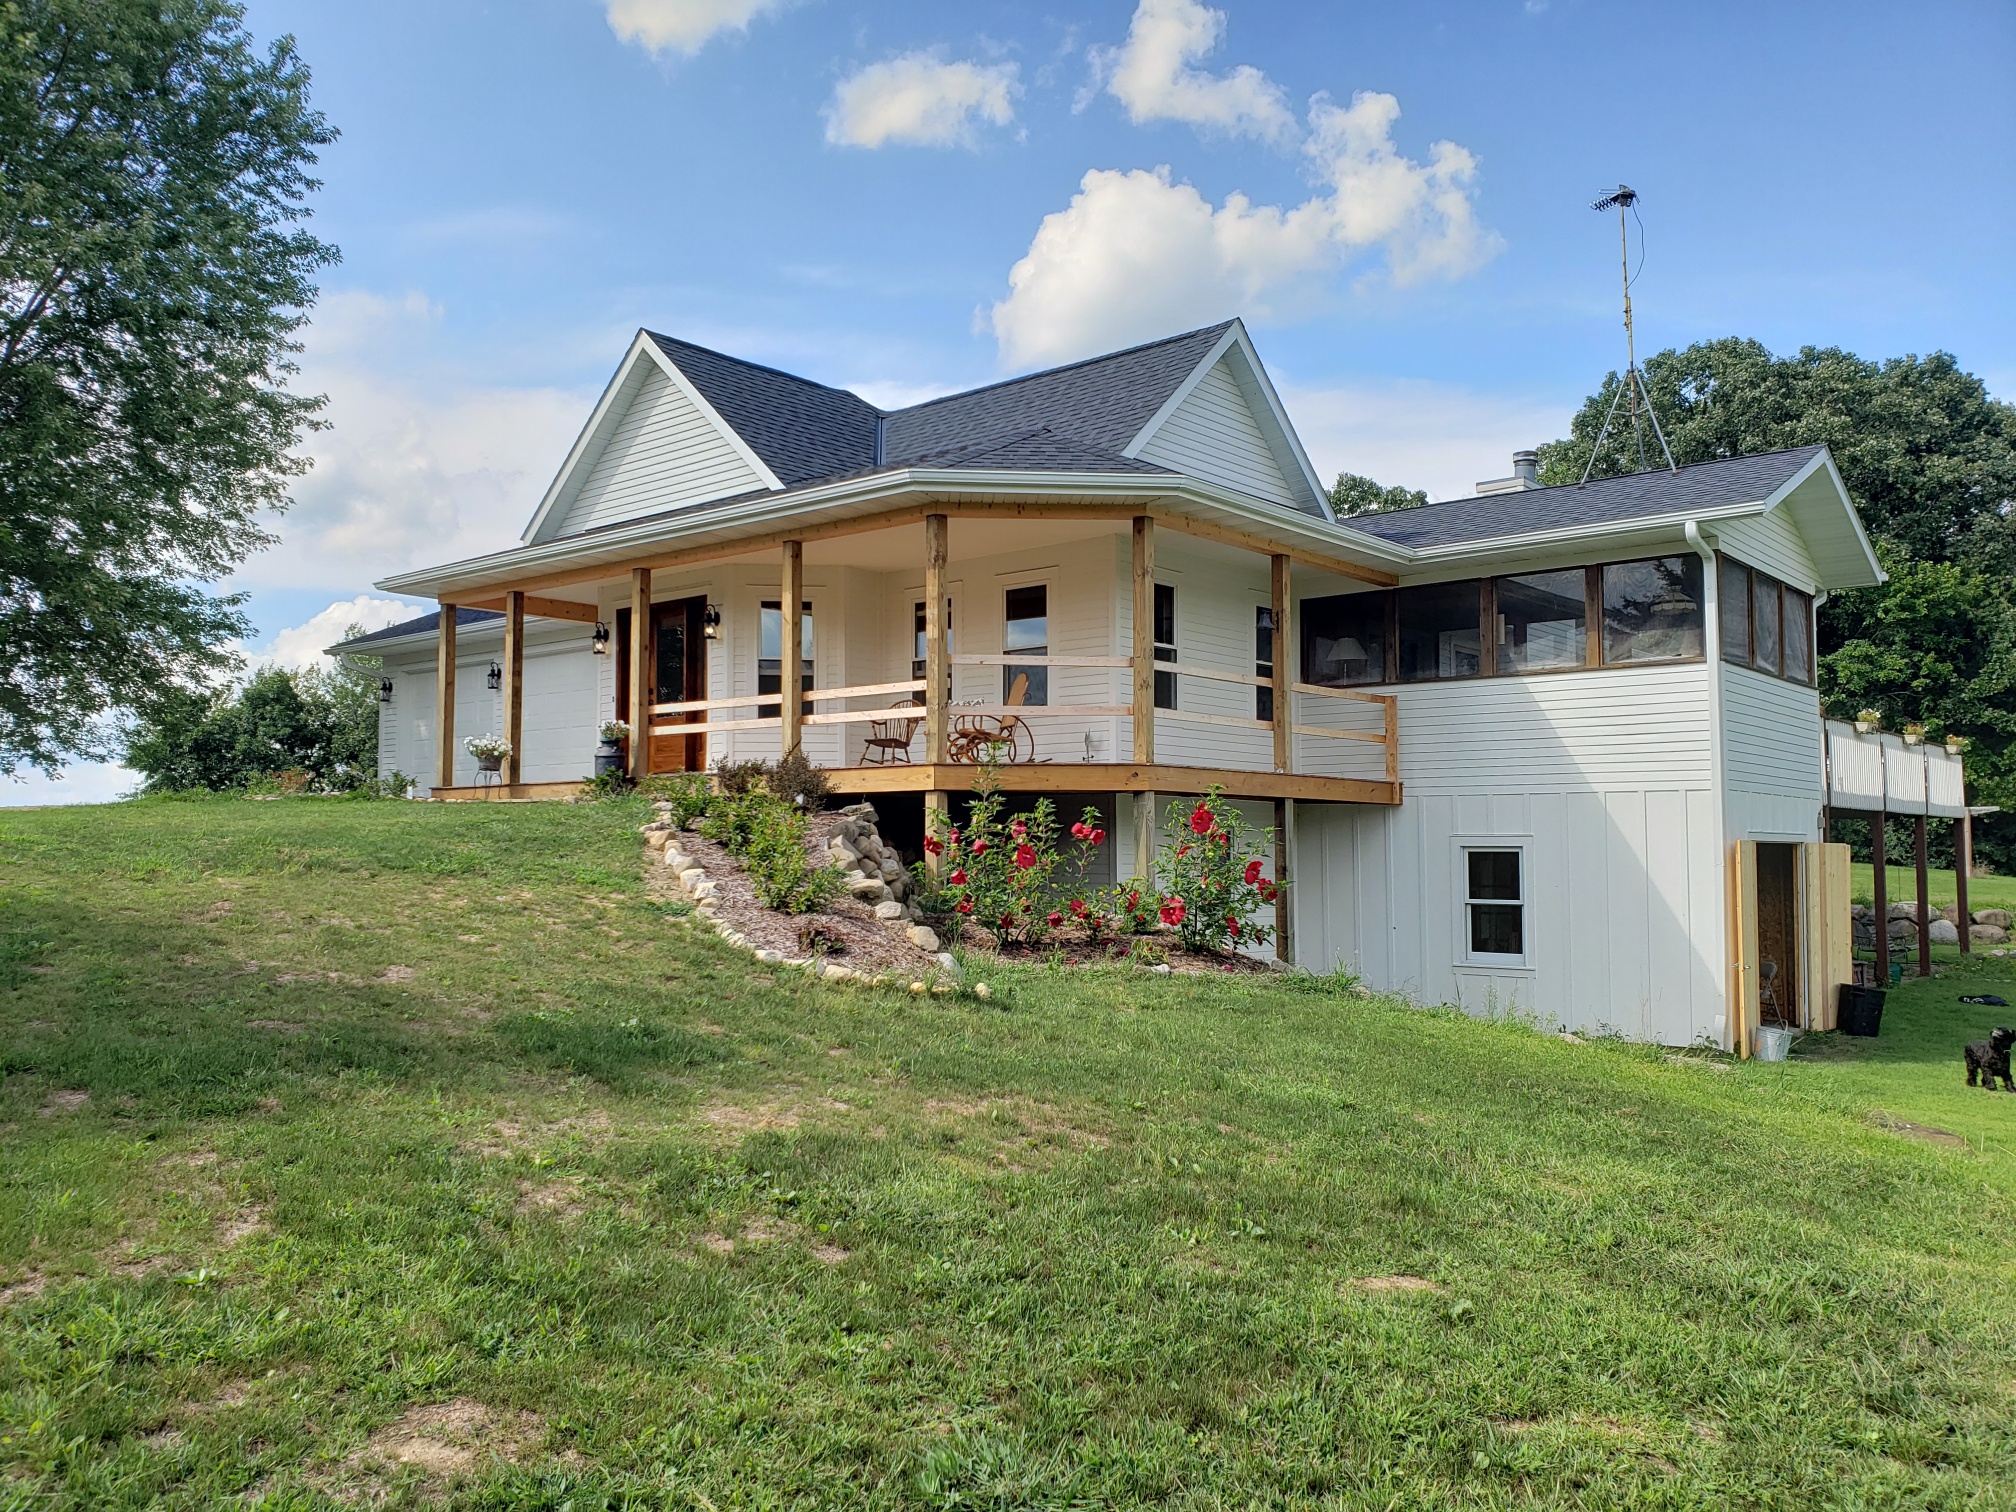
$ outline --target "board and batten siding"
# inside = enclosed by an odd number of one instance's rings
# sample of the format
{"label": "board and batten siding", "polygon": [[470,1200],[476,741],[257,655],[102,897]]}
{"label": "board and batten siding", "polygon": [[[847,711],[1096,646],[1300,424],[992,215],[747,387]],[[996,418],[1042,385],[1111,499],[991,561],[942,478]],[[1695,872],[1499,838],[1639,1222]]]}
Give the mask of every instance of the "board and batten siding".
{"label": "board and batten siding", "polygon": [[1740,561],[1809,593],[1815,592],[1821,580],[1803,539],[1782,507],[1759,516],[1737,518],[1718,522],[1714,532],[1720,549]]}
{"label": "board and batten siding", "polygon": [[654,365],[640,364],[628,404],[551,535],[561,536],[694,503],[746,493],[767,486],[745,458],[675,382]]}
{"label": "board and batten siding", "polygon": [[[1297,930],[1301,961],[1316,970],[1348,965],[1374,987],[1483,1014],[1514,1013],[1565,1026],[1675,1044],[1723,1040],[1721,817],[1715,800],[1706,666],[1691,664],[1417,686],[1400,690],[1401,770],[1406,801],[1399,808],[1298,804]],[[1523,851],[1527,958],[1519,968],[1466,962],[1463,850],[1476,845],[1513,847]]]}
{"label": "board and batten siding", "polygon": [[1144,460],[1277,503],[1293,505],[1296,497],[1227,360],[1222,359],[1209,369],[1138,454]]}
{"label": "board and batten siding", "polygon": [[1817,689],[1738,666],[1722,665],[1722,737],[1729,840],[1816,841],[1819,815],[1824,798],[1823,725]]}

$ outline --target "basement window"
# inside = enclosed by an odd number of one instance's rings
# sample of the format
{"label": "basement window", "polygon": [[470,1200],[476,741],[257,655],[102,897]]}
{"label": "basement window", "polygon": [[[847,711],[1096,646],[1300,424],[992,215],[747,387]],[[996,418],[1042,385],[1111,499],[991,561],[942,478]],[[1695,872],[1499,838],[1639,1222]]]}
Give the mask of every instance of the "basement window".
{"label": "basement window", "polygon": [[1523,964],[1525,955],[1524,937],[1523,854],[1519,849],[1467,849],[1465,853],[1467,955],[1469,960],[1491,964]]}

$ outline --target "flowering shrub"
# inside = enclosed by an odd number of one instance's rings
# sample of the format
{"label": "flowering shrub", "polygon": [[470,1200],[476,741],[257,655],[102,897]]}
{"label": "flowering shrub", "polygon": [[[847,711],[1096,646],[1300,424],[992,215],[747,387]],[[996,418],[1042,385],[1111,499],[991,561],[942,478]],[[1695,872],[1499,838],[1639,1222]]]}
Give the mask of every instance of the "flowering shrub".
{"label": "flowering shrub", "polygon": [[1155,912],[1159,923],[1175,933],[1186,949],[1219,954],[1243,945],[1266,943],[1273,928],[1255,922],[1263,907],[1271,907],[1279,893],[1276,884],[1265,876],[1261,853],[1273,847],[1273,830],[1254,831],[1215,786],[1187,812],[1179,805],[1170,813],[1166,842],[1156,861],[1161,884]]}
{"label": "flowering shrub", "polygon": [[[947,817],[933,813],[931,831],[924,843],[926,852],[940,860],[942,897],[957,920],[985,927],[1002,943],[1034,943],[1072,918],[1084,923],[1082,897],[1067,903],[1058,894],[1058,873],[1068,860],[1061,847],[1055,808],[1049,799],[1039,799],[1027,813],[1003,818],[1005,798],[994,763],[982,761],[974,785],[975,796],[963,828],[951,825]],[[1089,807],[1069,831],[1079,848],[1076,867],[1080,875],[1106,833],[1097,826],[1098,810]]]}

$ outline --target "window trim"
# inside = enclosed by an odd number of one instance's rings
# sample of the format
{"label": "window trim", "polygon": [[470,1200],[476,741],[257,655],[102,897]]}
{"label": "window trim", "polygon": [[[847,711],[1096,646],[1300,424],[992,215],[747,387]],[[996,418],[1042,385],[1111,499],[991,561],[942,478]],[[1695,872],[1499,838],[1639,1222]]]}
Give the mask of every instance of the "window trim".
{"label": "window trim", "polygon": [[[1000,699],[1005,706],[1012,689],[1013,677],[1020,663],[1010,664],[1004,659],[1020,654],[1046,658],[1050,655],[1051,643],[1048,632],[1049,618],[1049,581],[1040,577],[1031,581],[1002,584],[1000,602],[1002,613],[1001,647],[1004,660],[1001,670]],[[1043,615],[1046,639],[1040,648],[1021,648],[1011,651],[1006,647],[1006,629],[1011,620],[1007,611],[1007,599],[1010,594],[1038,588],[1043,594]],[[1048,707],[1048,667],[1021,667],[1024,671],[1044,673],[1042,700],[1024,700],[1027,707]]]}
{"label": "window trim", "polygon": [[[1274,606],[1271,601],[1255,606],[1255,647],[1254,676],[1273,681],[1275,674],[1276,658],[1281,641],[1278,629],[1273,622]],[[1278,690],[1277,686],[1255,687],[1255,719],[1271,723],[1274,718],[1275,699]],[[1268,636],[1268,657],[1263,659],[1258,656],[1258,636],[1263,633]]]}
{"label": "window trim", "polygon": [[[1521,678],[1541,677],[1600,670],[1600,626],[1592,627],[1590,612],[1592,591],[1600,595],[1600,567],[1539,568],[1530,571],[1497,574],[1484,580],[1487,597],[1485,624],[1489,632],[1489,655],[1491,670],[1483,675],[1492,677]],[[1499,629],[1498,584],[1502,581],[1579,570],[1583,576],[1584,662],[1575,666],[1516,669],[1509,671],[1498,670],[1496,635]]]}
{"label": "window trim", "polygon": [[[1177,613],[1176,584],[1154,582],[1151,594],[1151,659],[1157,663],[1181,664],[1176,638],[1177,633]],[[1153,675],[1152,704],[1156,710],[1179,712],[1179,681],[1177,673],[1157,666]],[[1159,637],[1165,593],[1168,607],[1170,638],[1165,641]]]}
{"label": "window trim", "polygon": [[[1718,590],[1718,621],[1726,608],[1719,594],[1719,575],[1725,565],[1737,567],[1747,574],[1750,585],[1747,604],[1748,655],[1739,658],[1728,655],[1721,641],[1719,622],[1717,628],[1718,658],[1726,665],[1741,667],[1756,674],[1802,687],[1817,688],[1818,665],[1816,595],[1726,552],[1717,551]],[[1772,586],[1779,606],[1778,645],[1779,667],[1778,671],[1756,664],[1756,625],[1760,583]],[[1807,665],[1803,676],[1786,671],[1785,602],[1790,595],[1804,602]]]}
{"label": "window trim", "polygon": [[[1453,890],[1456,909],[1457,949],[1454,956],[1456,965],[1488,969],[1533,970],[1533,891],[1530,864],[1530,841],[1524,837],[1499,837],[1477,836],[1455,838],[1455,870],[1462,887]],[[1504,907],[1509,899],[1475,899],[1470,895],[1469,858],[1472,853],[1511,853],[1518,857],[1520,897],[1515,901],[1520,913],[1521,952],[1517,955],[1474,951],[1471,947],[1471,909],[1480,903]]]}

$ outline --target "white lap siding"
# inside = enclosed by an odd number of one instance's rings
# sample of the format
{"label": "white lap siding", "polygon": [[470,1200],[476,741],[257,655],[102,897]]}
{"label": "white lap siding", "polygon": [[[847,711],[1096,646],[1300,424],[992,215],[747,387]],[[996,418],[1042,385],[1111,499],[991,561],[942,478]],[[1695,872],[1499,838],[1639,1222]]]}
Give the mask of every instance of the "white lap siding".
{"label": "white lap siding", "polygon": [[[1714,796],[1706,666],[1693,664],[1417,686],[1401,689],[1401,808],[1298,804],[1297,941],[1302,962],[1318,970],[1344,963],[1377,988],[1480,1013],[1514,1013],[1575,1028],[1674,1044],[1723,1040],[1721,822]],[[1526,956],[1521,967],[1467,963],[1465,846],[1521,850]]]}
{"label": "white lap siding", "polygon": [[1816,689],[1737,666],[1721,667],[1725,794],[1729,840],[1756,839],[1803,842],[1816,840],[1823,797],[1823,723]]}

